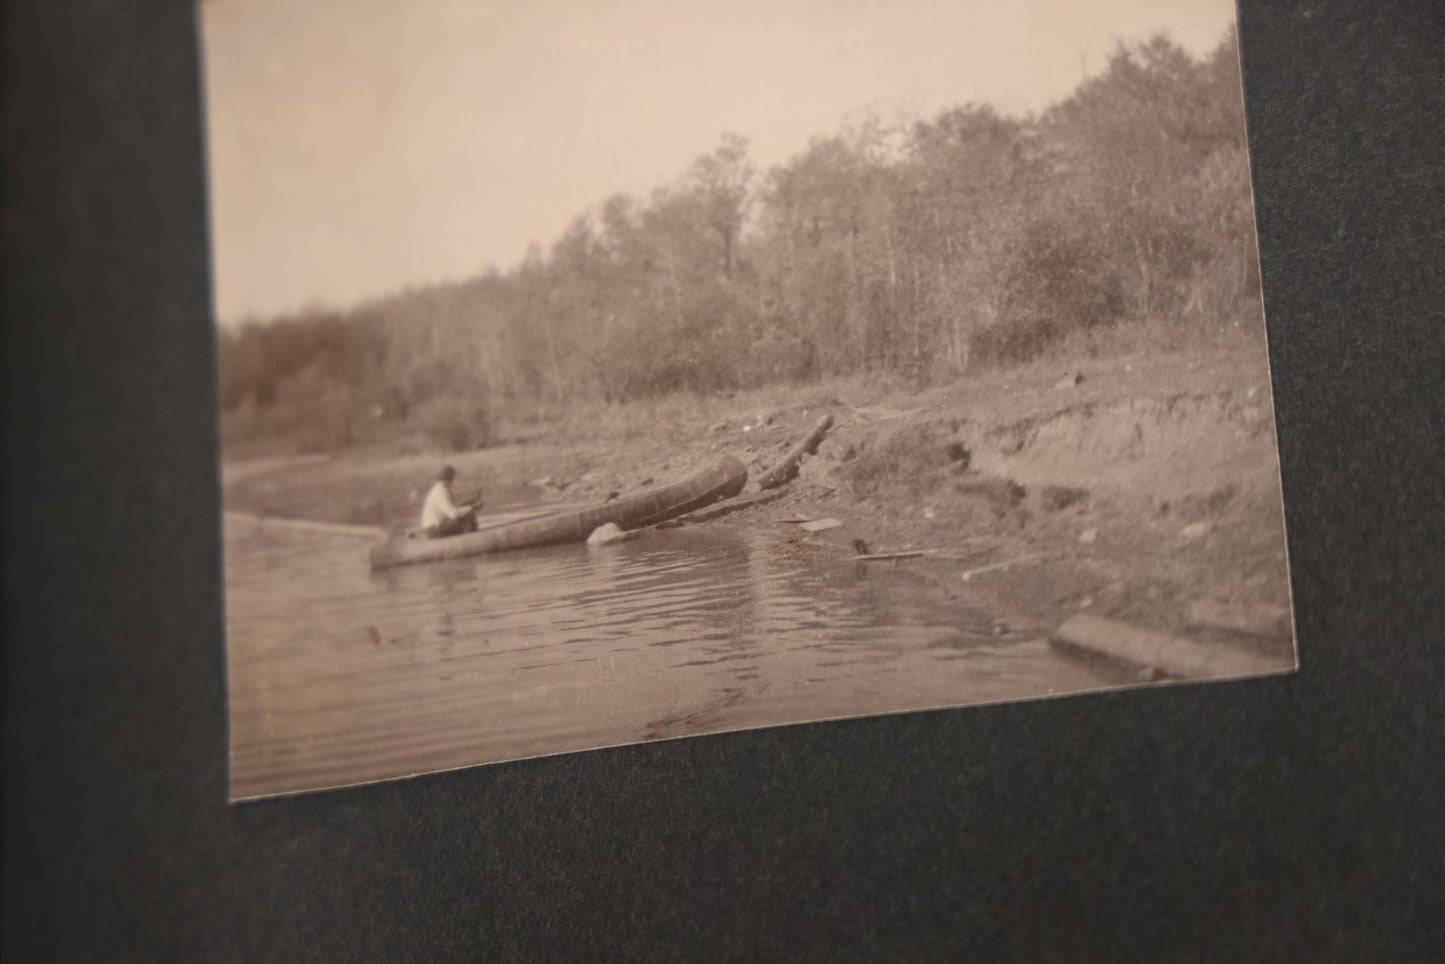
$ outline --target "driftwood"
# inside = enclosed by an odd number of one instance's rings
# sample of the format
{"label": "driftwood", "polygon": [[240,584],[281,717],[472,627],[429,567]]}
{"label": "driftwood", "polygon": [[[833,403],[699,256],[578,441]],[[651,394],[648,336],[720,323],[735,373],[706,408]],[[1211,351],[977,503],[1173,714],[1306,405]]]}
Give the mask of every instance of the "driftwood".
{"label": "driftwood", "polygon": [[859,554],[851,557],[852,561],[878,561],[895,560],[918,557],[924,555],[927,550],[909,550],[905,551]]}
{"label": "driftwood", "polygon": [[943,550],[925,550],[930,557],[945,561],[972,563],[977,562],[997,547],[990,543],[985,543],[980,548],[967,552],[955,552]]}
{"label": "driftwood", "polygon": [[1291,636],[1291,623],[1289,610],[1283,607],[1268,605],[1241,606],[1203,600],[1199,600],[1189,606],[1186,617],[1191,626],[1215,628],[1266,638],[1286,639]]}
{"label": "driftwood", "polygon": [[1007,568],[1015,565],[1038,560],[1046,557],[1047,553],[1032,553],[992,564],[968,570],[961,574],[961,580],[968,583],[974,576]]}
{"label": "driftwood", "polygon": [[832,415],[824,415],[807,436],[791,449],[787,453],[779,463],[758,478],[758,486],[760,490],[766,490],[785,484],[797,476],[800,462],[804,456],[815,452],[822,439],[832,424]]}
{"label": "driftwood", "polygon": [[1084,650],[1127,663],[1155,669],[1170,676],[1181,678],[1197,678],[1257,675],[1286,669],[1279,662],[1223,644],[1197,642],[1091,615],[1080,614],[1072,617],[1050,635],[1051,643]]}
{"label": "driftwood", "polygon": [[773,502],[782,497],[785,492],[771,492],[747,498],[737,497],[710,508],[694,512],[678,518],[660,523],[655,527],[660,529],[680,527],[691,524],[705,522],[739,511]]}

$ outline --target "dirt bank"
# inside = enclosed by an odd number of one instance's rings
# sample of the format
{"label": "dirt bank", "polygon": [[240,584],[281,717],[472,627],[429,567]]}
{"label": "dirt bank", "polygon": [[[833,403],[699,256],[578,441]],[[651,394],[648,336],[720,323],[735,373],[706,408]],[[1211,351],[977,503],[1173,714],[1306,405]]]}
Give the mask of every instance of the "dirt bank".
{"label": "dirt bank", "polygon": [[[480,484],[492,510],[522,501],[585,502],[677,478],[723,450],[744,459],[756,479],[826,412],[836,424],[779,499],[702,524],[778,527],[793,537],[824,541],[844,553],[931,550],[922,557],[866,565],[890,565],[911,573],[944,603],[966,596],[1000,614],[999,635],[1035,636],[1080,609],[1199,637],[1210,633],[1184,626],[1187,606],[1200,598],[1242,605],[1288,606],[1282,517],[1267,372],[1258,349],[1100,359],[1067,369],[1042,363],[922,391],[858,380],[811,387],[596,410],[554,427],[532,441],[462,455],[402,456],[359,450],[327,460],[228,472],[227,508],[355,523],[402,524],[413,517],[430,476],[442,459],[458,466],[463,496]],[[788,520],[836,518],[842,526],[810,536]],[[1293,650],[1286,640],[1251,645],[1286,661]]]}

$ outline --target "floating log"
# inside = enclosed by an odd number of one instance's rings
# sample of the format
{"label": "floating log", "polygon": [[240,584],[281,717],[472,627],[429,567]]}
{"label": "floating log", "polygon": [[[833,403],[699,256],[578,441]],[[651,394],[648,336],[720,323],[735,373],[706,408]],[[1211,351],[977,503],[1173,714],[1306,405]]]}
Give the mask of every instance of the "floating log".
{"label": "floating log", "polygon": [[1190,626],[1222,629],[1238,633],[1266,638],[1287,639],[1293,634],[1289,610],[1283,607],[1262,604],[1254,605],[1235,605],[1205,600],[1200,600],[1190,604],[1185,618]]}
{"label": "floating log", "polygon": [[1050,635],[1050,643],[1084,650],[1137,666],[1150,667],[1170,676],[1181,678],[1198,678],[1248,676],[1280,671],[1285,668],[1279,662],[1223,644],[1198,642],[1088,614],[1078,614],[1068,620]]}
{"label": "floating log", "polygon": [[811,533],[819,532],[841,527],[844,524],[838,519],[829,517],[801,523],[799,527],[805,531]]}
{"label": "floating log", "polygon": [[760,490],[767,490],[789,482],[797,476],[800,463],[804,455],[813,454],[833,422],[831,415],[824,415],[808,435],[790,450],[779,463],[758,478],[758,486]]}

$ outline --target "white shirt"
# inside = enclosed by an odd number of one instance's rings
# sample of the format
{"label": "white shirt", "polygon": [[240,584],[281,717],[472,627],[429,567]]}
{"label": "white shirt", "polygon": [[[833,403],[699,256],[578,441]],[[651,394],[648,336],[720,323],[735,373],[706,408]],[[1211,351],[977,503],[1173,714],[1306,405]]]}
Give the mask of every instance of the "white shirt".
{"label": "white shirt", "polygon": [[449,487],[445,482],[437,481],[430,490],[424,502],[421,519],[421,527],[429,528],[462,515],[463,511],[456,506],[452,498]]}

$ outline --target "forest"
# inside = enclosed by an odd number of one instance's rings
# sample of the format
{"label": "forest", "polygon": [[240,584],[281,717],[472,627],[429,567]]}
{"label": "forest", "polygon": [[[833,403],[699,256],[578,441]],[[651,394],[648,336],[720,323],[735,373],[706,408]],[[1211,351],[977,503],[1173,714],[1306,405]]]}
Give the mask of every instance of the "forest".
{"label": "forest", "polygon": [[646,198],[615,194],[578,215],[546,251],[534,245],[520,265],[463,282],[413,289],[346,310],[316,309],[219,328],[219,390],[224,441],[324,452],[406,434],[455,451],[490,444],[504,422],[677,393],[715,393],[877,372],[925,384],[1069,350],[1091,333],[1108,332],[1116,344],[1163,351],[1204,343],[1259,317],[1259,289],[1237,43],[1232,32],[1207,56],[1197,60],[1164,36],[1116,46],[1104,69],[1038,116],[1006,117],[987,105],[969,104],[903,124],[863,115],[770,171],[756,169],[744,137],[725,133],[716,147]]}

